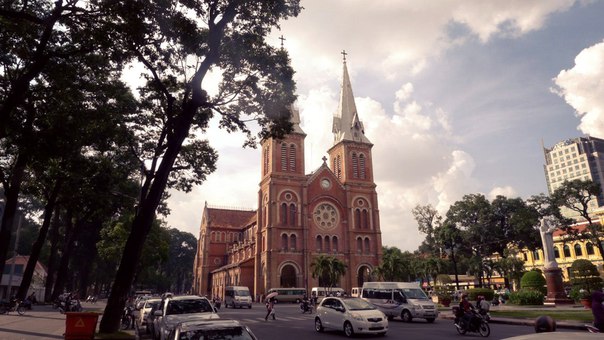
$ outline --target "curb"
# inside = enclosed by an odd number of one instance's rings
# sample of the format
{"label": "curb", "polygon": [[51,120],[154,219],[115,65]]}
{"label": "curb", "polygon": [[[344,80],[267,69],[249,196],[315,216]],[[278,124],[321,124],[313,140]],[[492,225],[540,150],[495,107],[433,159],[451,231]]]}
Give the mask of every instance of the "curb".
{"label": "curb", "polygon": [[[520,325],[534,327],[535,325],[535,321],[531,319],[521,318],[496,318],[491,317],[489,323],[494,324],[503,324]],[[586,330],[585,324],[578,323],[565,321],[556,321],[556,328],[560,328],[578,330]],[[443,319],[454,320],[454,316],[450,315],[441,314],[439,317]]]}

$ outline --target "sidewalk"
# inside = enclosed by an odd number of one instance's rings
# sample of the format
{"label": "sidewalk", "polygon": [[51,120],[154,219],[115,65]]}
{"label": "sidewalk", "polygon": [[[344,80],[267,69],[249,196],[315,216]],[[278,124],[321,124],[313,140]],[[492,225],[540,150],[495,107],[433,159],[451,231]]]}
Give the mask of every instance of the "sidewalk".
{"label": "sidewalk", "polygon": [[[551,310],[562,311],[583,309],[583,306],[573,305],[566,305],[550,306],[546,305],[542,306],[519,306],[506,304],[506,305],[491,306],[490,311],[517,310],[543,310],[545,315],[546,311]],[[518,325],[522,325],[534,327],[535,323],[535,319],[525,318],[515,318],[495,317],[491,316],[489,323],[511,324]],[[580,330],[585,330],[585,322],[569,320],[555,320],[557,328],[573,329]],[[451,307],[440,310],[440,318],[453,320],[454,318]]]}

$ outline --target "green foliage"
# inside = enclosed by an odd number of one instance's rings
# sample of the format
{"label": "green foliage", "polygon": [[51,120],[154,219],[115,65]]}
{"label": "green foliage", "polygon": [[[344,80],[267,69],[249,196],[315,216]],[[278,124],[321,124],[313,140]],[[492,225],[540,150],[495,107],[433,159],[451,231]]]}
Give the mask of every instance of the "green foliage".
{"label": "green foliage", "polygon": [[478,295],[479,296],[483,296],[487,301],[492,301],[494,296],[494,292],[492,289],[484,288],[473,288],[468,290],[467,289],[468,298],[473,301],[477,300]]}
{"label": "green foliage", "polygon": [[520,305],[543,305],[544,297],[545,295],[541,292],[537,290],[533,289],[520,289],[519,291],[513,292],[510,295],[509,302],[513,304]]}
{"label": "green foliage", "polygon": [[580,291],[584,290],[586,294],[590,295],[593,290],[601,289],[603,285],[603,281],[595,265],[591,261],[584,259],[577,259],[572,264],[570,270],[570,278],[572,286],[571,293],[571,298],[578,300],[582,297]]}
{"label": "green foliage", "polygon": [[546,280],[540,271],[532,270],[525,273],[522,277],[520,282],[520,286],[522,290],[533,290],[541,292],[542,294],[546,294],[547,289],[546,288]]}
{"label": "green foliage", "polygon": [[453,281],[450,276],[451,275],[445,274],[438,274],[435,279],[436,283],[436,286],[443,286],[452,283]]}
{"label": "green foliage", "polygon": [[591,297],[591,293],[587,290],[580,286],[573,286],[571,289],[569,295],[572,300],[577,301],[584,299],[590,299]]}
{"label": "green foliage", "polygon": [[334,287],[338,285],[340,279],[346,272],[347,265],[340,260],[333,256],[319,255],[313,259],[310,265],[312,270],[311,274],[313,278],[319,278],[319,286],[328,287]]}

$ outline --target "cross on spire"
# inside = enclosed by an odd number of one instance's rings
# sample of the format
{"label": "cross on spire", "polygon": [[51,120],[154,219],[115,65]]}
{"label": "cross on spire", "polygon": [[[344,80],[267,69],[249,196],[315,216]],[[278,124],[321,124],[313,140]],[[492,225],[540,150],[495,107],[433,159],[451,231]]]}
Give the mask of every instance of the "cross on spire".
{"label": "cross on spire", "polygon": [[284,41],[286,40],[283,36],[282,34],[278,39],[281,40],[281,49],[285,48],[284,47]]}
{"label": "cross on spire", "polygon": [[346,56],[347,54],[344,49],[341,53],[343,56],[343,61],[346,62]]}

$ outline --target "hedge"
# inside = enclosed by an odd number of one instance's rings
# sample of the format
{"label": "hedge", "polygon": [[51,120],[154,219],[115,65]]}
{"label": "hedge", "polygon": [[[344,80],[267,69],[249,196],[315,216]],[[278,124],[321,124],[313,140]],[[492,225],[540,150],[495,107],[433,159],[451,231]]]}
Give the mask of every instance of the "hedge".
{"label": "hedge", "polygon": [[537,290],[533,289],[522,289],[516,292],[512,292],[510,295],[509,302],[513,304],[520,305],[543,305],[544,297],[545,295],[541,292]]}
{"label": "hedge", "polygon": [[520,284],[522,290],[535,290],[541,292],[544,296],[547,292],[546,285],[546,280],[541,272],[533,270],[527,272],[523,275],[521,279]]}
{"label": "hedge", "polygon": [[494,290],[486,288],[474,288],[467,290],[467,292],[469,300],[473,301],[477,300],[478,295],[479,296],[484,296],[485,300],[488,301],[492,301],[494,297]]}

